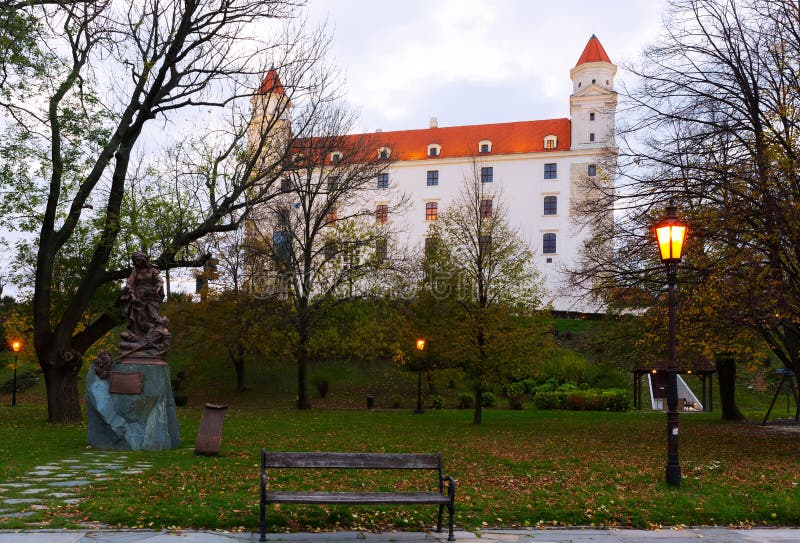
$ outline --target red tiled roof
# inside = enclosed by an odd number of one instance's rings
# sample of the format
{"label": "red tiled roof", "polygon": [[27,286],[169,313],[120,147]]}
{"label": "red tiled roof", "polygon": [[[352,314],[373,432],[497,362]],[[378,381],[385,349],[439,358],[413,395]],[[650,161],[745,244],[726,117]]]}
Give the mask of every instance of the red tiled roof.
{"label": "red tiled roof", "polygon": [[271,68],[265,77],[264,81],[257,91],[257,94],[267,94],[271,93],[284,95],[285,93],[281,82],[275,69]]}
{"label": "red tiled roof", "polygon": [[611,63],[610,59],[603,47],[598,38],[593,33],[587,44],[576,65],[577,66],[584,63],[595,62],[604,62]]}
{"label": "red tiled roof", "polygon": [[[345,138],[368,138],[377,142],[379,146],[385,146],[391,148],[391,160],[420,160],[429,158],[427,154],[429,144],[439,144],[441,148],[438,158],[481,156],[479,152],[479,141],[488,140],[492,142],[491,151],[488,155],[509,154],[566,150],[570,148],[570,122],[567,118],[556,119],[449,127],[445,127],[350,135]],[[544,150],[544,138],[548,135],[557,136],[557,148]]]}

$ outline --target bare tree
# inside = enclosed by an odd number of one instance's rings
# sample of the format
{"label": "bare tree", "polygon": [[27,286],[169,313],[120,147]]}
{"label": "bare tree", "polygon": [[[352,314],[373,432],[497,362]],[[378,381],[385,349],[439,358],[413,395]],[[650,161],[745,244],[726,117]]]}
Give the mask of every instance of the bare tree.
{"label": "bare tree", "polygon": [[[311,357],[310,344],[315,332],[340,301],[369,294],[370,275],[388,267],[396,246],[393,240],[391,216],[405,204],[405,198],[395,187],[377,191],[379,176],[386,175],[391,162],[378,153],[385,143],[376,135],[347,135],[355,119],[346,107],[333,103],[328,108],[316,112],[313,119],[303,119],[300,123],[304,128],[297,133],[293,144],[291,165],[276,188],[282,194],[259,209],[248,222],[250,266],[261,270],[260,278],[251,273],[251,288],[268,302],[277,298],[288,300],[291,310],[288,315],[288,340],[292,346],[298,373],[298,409],[307,409],[312,406],[308,392],[308,367]],[[388,200],[376,207],[374,201],[379,194]]]}
{"label": "bare tree", "polygon": [[[140,148],[149,156],[159,151],[156,138],[168,135],[153,125],[154,120],[176,129],[190,117],[191,131],[174,134],[179,143],[173,156],[173,178],[180,181],[182,197],[191,194],[194,213],[164,241],[154,259],[160,267],[197,266],[203,259],[182,259],[183,250],[210,233],[236,230],[250,207],[271,195],[270,187],[288,165],[286,151],[292,146],[291,137],[275,138],[276,131],[283,131],[289,103],[309,113],[296,117],[309,122],[321,102],[331,99],[332,81],[321,61],[328,43],[321,31],[307,35],[301,22],[294,27],[282,25],[297,16],[300,3],[290,0],[152,0],[124,3],[107,1],[94,2],[18,3],[43,57],[36,61],[47,69],[8,71],[2,83],[2,107],[9,125],[2,153],[12,167],[4,174],[3,225],[36,233],[31,265],[33,269],[34,347],[45,377],[50,422],[71,422],[81,419],[76,377],[86,350],[120,320],[118,312],[109,305],[85,326],[78,326],[102,289],[127,275],[130,269],[122,263],[123,215],[130,180],[132,155]],[[281,90],[289,99],[276,105],[266,100],[259,122],[263,128],[260,139],[248,142],[249,98],[278,90],[262,87],[262,77],[272,65],[282,73]],[[57,294],[57,266],[70,248],[82,256],[80,269],[72,269],[75,287]],[[226,112],[227,120],[203,122],[217,111]],[[163,179],[169,163],[166,158],[160,164]]]}
{"label": "bare tree", "polygon": [[[800,299],[800,176],[798,156],[800,109],[800,6],[790,0],[671,0],[665,29],[660,40],[645,50],[641,63],[630,68],[640,81],[627,98],[629,126],[622,134],[621,175],[613,190],[605,189],[605,214],[612,205],[620,218],[613,230],[615,249],[606,259],[601,253],[591,254],[590,273],[581,277],[594,277],[624,307],[656,304],[664,281],[648,231],[668,199],[674,199],[690,223],[689,255],[681,277],[683,310],[714,300],[706,309],[705,317],[727,323],[727,329],[746,328],[757,332],[787,368],[796,372],[800,358],[800,321],[797,310]],[[703,331],[701,325],[684,331],[687,340]],[[589,210],[596,214],[603,205]]]}

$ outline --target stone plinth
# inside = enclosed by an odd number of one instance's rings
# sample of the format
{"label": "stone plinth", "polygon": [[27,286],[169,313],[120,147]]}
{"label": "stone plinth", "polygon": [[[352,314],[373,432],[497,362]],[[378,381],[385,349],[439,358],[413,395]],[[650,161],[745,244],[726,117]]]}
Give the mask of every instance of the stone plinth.
{"label": "stone plinth", "polygon": [[166,450],[180,447],[179,430],[170,380],[170,368],[162,361],[154,360],[144,363],[141,359],[135,360],[122,359],[119,363],[113,365],[112,372],[141,374],[141,385],[137,388],[138,379],[123,379],[114,382],[135,383],[121,387],[122,392],[111,392],[109,384],[114,379],[101,379],[95,374],[93,362],[87,374],[85,395],[87,407],[88,441],[90,446],[105,449],[132,450]]}

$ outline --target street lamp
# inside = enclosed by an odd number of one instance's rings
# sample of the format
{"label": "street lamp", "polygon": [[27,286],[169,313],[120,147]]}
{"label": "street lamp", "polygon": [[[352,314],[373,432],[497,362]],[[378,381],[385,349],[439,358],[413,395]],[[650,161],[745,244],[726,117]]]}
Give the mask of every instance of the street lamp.
{"label": "street lamp", "polygon": [[667,448],[666,481],[668,485],[679,487],[681,480],[681,474],[679,460],[679,429],[677,405],[677,375],[678,369],[676,359],[675,292],[677,278],[677,266],[681,259],[682,250],[687,230],[687,226],[679,221],[674,203],[670,201],[667,207],[665,216],[655,228],[656,236],[662,262],[666,268],[669,298],[669,309],[668,348],[669,354],[667,371],[668,375],[667,394]]}
{"label": "street lamp", "polygon": [[18,353],[22,345],[21,340],[13,340],[11,344],[13,352],[15,353],[14,366],[12,385],[12,407],[17,405],[16,399],[17,383],[17,375],[18,357]]}
{"label": "street lamp", "polygon": [[413,412],[413,414],[424,414],[424,410],[422,406],[422,398],[421,394],[422,386],[422,356],[426,345],[426,341],[423,337],[416,340],[416,347],[419,352],[418,363],[418,385],[417,404],[416,408]]}

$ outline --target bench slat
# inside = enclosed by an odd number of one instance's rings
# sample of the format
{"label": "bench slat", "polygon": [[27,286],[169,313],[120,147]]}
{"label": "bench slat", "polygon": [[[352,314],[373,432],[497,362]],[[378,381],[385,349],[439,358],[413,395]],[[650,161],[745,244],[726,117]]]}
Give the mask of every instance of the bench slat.
{"label": "bench slat", "polygon": [[276,492],[267,492],[266,497],[267,503],[295,503],[318,504],[449,504],[450,500],[447,496],[434,492],[411,492],[407,493],[387,492],[314,492],[280,491]]}
{"label": "bench slat", "polygon": [[362,469],[438,469],[440,465],[440,457],[435,454],[395,454],[373,453],[336,453],[304,452],[265,452],[263,459],[265,467],[276,468],[339,468]]}

